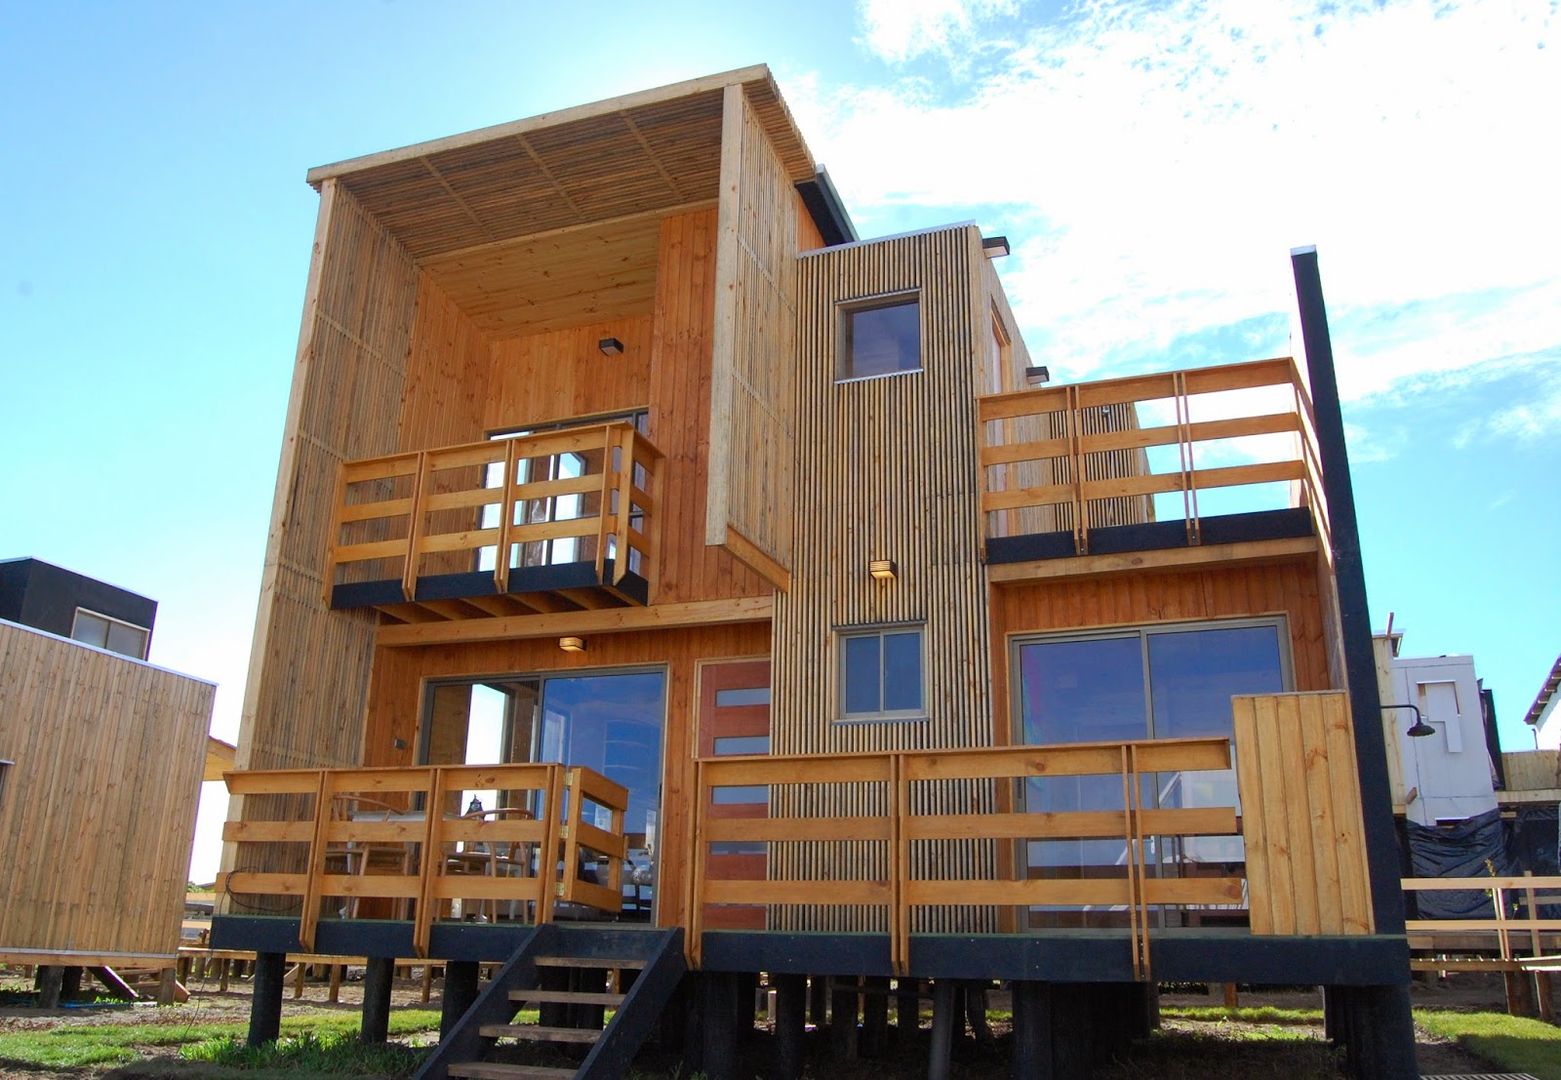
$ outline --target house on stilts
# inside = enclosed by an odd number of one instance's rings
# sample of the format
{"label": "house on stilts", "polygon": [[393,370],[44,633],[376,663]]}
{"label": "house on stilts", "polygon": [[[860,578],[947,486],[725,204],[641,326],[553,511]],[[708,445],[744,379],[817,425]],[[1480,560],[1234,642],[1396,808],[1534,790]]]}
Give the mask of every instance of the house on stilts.
{"label": "house on stilts", "polygon": [[[889,1001],[934,1000],[929,1072],[942,1074],[960,994],[1002,980],[1014,994],[1016,1067],[1026,1076],[1085,1076],[1090,1055],[1141,1028],[1158,981],[1326,986],[1329,1024],[1360,1077],[1414,1076],[1398,861],[1352,497],[1315,251],[1291,253],[1306,355],[1051,386],[1026,351],[994,266],[1007,244],[968,223],[861,240],[762,65],[312,169],[321,200],[244,708],[212,945],[258,952],[251,1039],[276,1037],[285,954],[368,957],[364,1032],[383,1038],[392,964],[413,959],[445,967],[446,1026],[423,1077],[619,1076],[645,1039],[687,1031],[685,1057],[713,1077],[734,1075],[745,991],[761,975],[777,993],[774,1075],[796,1076],[809,997],[832,991],[839,1044],[879,1030]],[[515,1038],[585,1044],[584,1059],[552,1072],[506,1054]],[[540,1026],[515,1022],[527,1002],[541,1006]]]}

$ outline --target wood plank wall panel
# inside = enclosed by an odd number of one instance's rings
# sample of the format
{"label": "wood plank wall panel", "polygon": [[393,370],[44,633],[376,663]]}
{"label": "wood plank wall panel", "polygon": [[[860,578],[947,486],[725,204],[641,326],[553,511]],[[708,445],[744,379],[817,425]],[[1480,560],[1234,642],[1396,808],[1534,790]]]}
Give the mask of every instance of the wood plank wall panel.
{"label": "wood plank wall panel", "polygon": [[712,450],[706,517],[706,543],[732,547],[780,586],[791,561],[795,439],[795,370],[793,356],[798,241],[798,198],[784,167],[746,96],[735,85],[727,90],[724,116],[722,190],[718,208],[717,271],[710,442]]}
{"label": "wood plank wall panel", "polygon": [[0,758],[14,760],[0,808],[0,865],[6,869],[0,892],[0,949],[35,949],[173,956],[179,945],[186,879],[215,686],[10,623],[0,622]]}
{"label": "wood plank wall panel", "polygon": [[1306,558],[1194,570],[1138,571],[1106,576],[1061,579],[991,589],[994,738],[1004,746],[1011,741],[1012,709],[1009,699],[1008,645],[1011,636],[1173,622],[1284,614],[1287,618],[1295,686],[1302,691],[1330,690],[1334,685],[1328,659],[1319,582],[1314,564]]}
{"label": "wood plank wall panel", "polygon": [[[792,590],[775,598],[773,752],[799,754],[989,745],[991,741],[987,631],[981,564],[975,406],[979,364],[974,353],[984,347],[990,324],[974,320],[980,237],[975,227],[956,228],[808,253],[799,261],[798,400],[798,473],[808,494],[807,512],[795,521]],[[926,721],[883,723],[839,723],[839,629],[893,623],[926,624]],[[913,373],[837,384],[838,305],[856,298],[920,289],[923,369]],[[879,845],[784,846],[771,863],[779,877],[881,872]],[[991,871],[989,845],[918,845],[915,873],[977,877]],[[841,788],[806,804],[795,793],[779,792],[775,803],[785,812],[868,813],[879,794]],[[991,804],[990,785],[923,786],[916,791],[917,813]],[[880,913],[846,910],[822,916],[796,911],[779,913],[780,924],[822,929],[871,928]],[[941,913],[946,923],[920,921],[917,927],[970,928],[985,915],[966,911]],[[880,585],[867,574],[870,559],[892,558],[899,569],[895,581]]]}
{"label": "wood plank wall panel", "polygon": [[657,547],[650,587],[652,604],[769,594],[773,587],[723,548],[705,544],[706,491],[710,472],[710,423],[717,216],[713,208],[665,218],[662,224],[654,322],[652,328],[648,399],[650,440],[666,455],[654,527]]}
{"label": "wood plank wall panel", "polygon": [[[657,921],[662,925],[686,925],[688,833],[693,782],[692,764],[696,748],[697,663],[703,659],[765,656],[771,643],[768,624],[756,623],[697,629],[596,635],[587,639],[587,653],[562,653],[554,639],[383,650],[376,661],[363,763],[372,766],[413,764],[423,682],[433,678],[609,669],[628,666],[665,665],[667,672],[667,719],[663,748],[663,785],[660,818]],[[394,746],[397,738],[406,744],[400,750]]]}
{"label": "wood plank wall panel", "polygon": [[426,272],[418,272],[415,313],[401,398],[397,450],[415,450],[470,442],[485,437],[486,412],[497,388],[490,387],[490,340]]}
{"label": "wood plank wall panel", "polygon": [[[579,417],[644,408],[649,404],[654,318],[648,314],[592,322],[562,330],[497,340],[492,343],[488,395],[481,426],[488,432]],[[624,344],[622,356],[604,356],[599,349],[599,340],[614,336]]]}
{"label": "wood plank wall panel", "polygon": [[1353,730],[1347,694],[1341,690],[1313,693],[1234,697],[1235,752],[1242,802],[1242,830],[1246,851],[1251,929],[1254,934],[1295,935],[1370,934],[1373,924]]}

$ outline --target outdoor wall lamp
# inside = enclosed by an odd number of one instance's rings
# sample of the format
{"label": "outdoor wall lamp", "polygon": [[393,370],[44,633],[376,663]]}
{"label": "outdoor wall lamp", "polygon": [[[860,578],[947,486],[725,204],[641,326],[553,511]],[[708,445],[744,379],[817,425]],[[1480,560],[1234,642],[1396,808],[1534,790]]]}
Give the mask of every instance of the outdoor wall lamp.
{"label": "outdoor wall lamp", "polygon": [[1424,721],[1418,707],[1412,704],[1391,704],[1379,706],[1384,710],[1401,709],[1408,709],[1414,713],[1415,723],[1407,730],[1406,735],[1412,738],[1420,738],[1435,735],[1435,729]]}
{"label": "outdoor wall lamp", "polygon": [[567,636],[559,638],[559,646],[562,651],[573,653],[582,653],[586,651],[586,645],[581,637]]}
{"label": "outdoor wall lamp", "polygon": [[896,565],[893,560],[883,559],[869,561],[869,573],[874,580],[882,582],[893,581],[896,576]]}
{"label": "outdoor wall lamp", "polygon": [[598,345],[599,349],[604,356],[617,356],[622,354],[624,350],[623,343],[615,337],[606,337],[599,340]]}

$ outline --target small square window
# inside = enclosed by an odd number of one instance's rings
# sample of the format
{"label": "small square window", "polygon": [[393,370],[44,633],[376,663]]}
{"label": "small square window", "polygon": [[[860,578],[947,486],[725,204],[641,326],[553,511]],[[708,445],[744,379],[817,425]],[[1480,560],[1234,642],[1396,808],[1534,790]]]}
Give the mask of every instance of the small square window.
{"label": "small square window", "polygon": [[841,709],[845,719],[887,719],[920,717],[925,714],[923,679],[923,632],[921,627],[895,627],[848,634],[842,637]]}
{"label": "small square window", "polygon": [[885,298],[847,306],[842,309],[841,346],[838,378],[843,380],[895,374],[921,370],[919,299],[913,294]]}

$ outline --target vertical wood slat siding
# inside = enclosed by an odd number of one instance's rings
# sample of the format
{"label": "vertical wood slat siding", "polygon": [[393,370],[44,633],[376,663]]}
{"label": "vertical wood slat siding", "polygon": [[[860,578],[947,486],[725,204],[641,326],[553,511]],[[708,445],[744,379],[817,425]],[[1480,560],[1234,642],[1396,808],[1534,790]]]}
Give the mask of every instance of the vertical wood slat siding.
{"label": "vertical wood slat siding", "polygon": [[[653,317],[647,314],[588,323],[567,329],[497,340],[492,343],[490,385],[482,426],[489,431],[642,408],[648,404],[653,338]],[[604,356],[599,349],[600,339],[613,336],[623,343],[624,352],[617,356]]]}
{"label": "vertical wood slat siding", "polygon": [[[973,326],[973,260],[979,258],[980,233],[973,227],[955,228],[812,253],[799,260],[797,473],[809,497],[795,527],[792,588],[775,601],[772,747],[778,755],[990,745],[987,630],[980,559],[975,407],[978,350],[990,328]],[[894,623],[926,624],[925,721],[840,724],[838,629]],[[920,289],[923,368],[916,373],[836,383],[839,303],[909,289]],[[777,878],[826,876],[883,857],[871,844],[779,845],[772,863]],[[975,877],[990,873],[990,844],[917,844],[912,871],[919,877]],[[801,793],[782,789],[774,798],[777,813],[868,813],[883,793],[835,786],[814,791],[804,812]],[[992,803],[990,785],[927,785],[918,814]],[[854,909],[820,913],[780,912],[780,924],[822,929],[868,929],[881,912]],[[879,584],[867,574],[870,559],[894,559],[898,577]],[[952,915],[930,909],[918,929],[967,928],[939,923]]]}
{"label": "vertical wood slat siding", "polygon": [[769,627],[762,622],[709,628],[596,635],[588,638],[586,654],[563,653],[553,639],[383,650],[376,661],[363,763],[369,766],[409,765],[414,763],[421,687],[425,679],[515,673],[543,673],[609,669],[632,665],[665,665],[667,672],[666,722],[662,750],[662,787],[657,836],[656,916],[659,926],[686,925],[688,832],[693,788],[698,662],[703,659],[763,656],[769,645]]}
{"label": "vertical wood slat siding", "polygon": [[178,948],[189,857],[215,686],[12,624],[0,623],[0,758],[14,760],[0,812],[0,864],[6,871],[0,890],[0,949],[42,949],[172,956]]}
{"label": "vertical wood slat siding", "polygon": [[1314,564],[1304,559],[1193,570],[1139,571],[1114,575],[1039,582],[993,588],[991,601],[993,690],[995,737],[999,745],[1011,742],[1012,712],[1008,648],[1011,636],[1174,622],[1283,614],[1287,617],[1295,687],[1302,691],[1328,690],[1335,685],[1330,674],[1319,582]]}
{"label": "vertical wood slat siding", "polygon": [[722,193],[718,209],[717,282],[714,335],[710,445],[712,465],[707,498],[706,542],[714,545],[747,543],[784,569],[790,567],[794,494],[795,394],[793,351],[798,240],[798,198],[784,167],[740,87],[730,87],[726,96],[723,142]]}
{"label": "vertical wood slat siding", "polygon": [[767,594],[772,587],[723,548],[705,544],[706,495],[713,445],[707,435],[711,430],[712,335],[714,314],[717,211],[710,209],[666,217],[661,228],[649,374],[650,438],[664,454],[656,515],[657,551],[649,598],[655,604]]}
{"label": "vertical wood slat siding", "polygon": [[1373,927],[1353,731],[1347,694],[1341,690],[1312,693],[1234,697],[1235,753],[1243,804],[1242,828],[1246,851],[1251,927],[1253,934],[1304,935],[1369,934]]}

